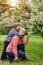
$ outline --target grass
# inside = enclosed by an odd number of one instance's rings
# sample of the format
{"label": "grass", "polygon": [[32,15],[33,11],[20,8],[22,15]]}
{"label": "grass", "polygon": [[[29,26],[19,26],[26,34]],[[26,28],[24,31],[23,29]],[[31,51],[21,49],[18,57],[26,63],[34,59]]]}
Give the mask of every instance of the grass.
{"label": "grass", "polygon": [[[9,63],[9,61],[0,61],[0,65],[43,65],[43,38],[42,40],[41,36],[37,35],[34,35],[30,37],[29,42],[26,46],[26,54],[27,58],[31,60],[32,61],[22,61],[16,62],[14,61],[13,63]],[[3,42],[6,36],[7,35],[0,35],[0,55],[1,55],[3,47]]]}

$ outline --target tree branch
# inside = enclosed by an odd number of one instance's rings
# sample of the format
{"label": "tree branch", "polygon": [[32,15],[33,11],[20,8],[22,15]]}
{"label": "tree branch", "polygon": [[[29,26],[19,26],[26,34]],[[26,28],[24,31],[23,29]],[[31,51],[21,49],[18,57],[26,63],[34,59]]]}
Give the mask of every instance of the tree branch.
{"label": "tree branch", "polygon": [[4,11],[3,9],[0,13],[2,13],[8,9],[11,8],[15,8],[13,7],[8,4],[4,4],[0,3],[0,6],[4,6]]}

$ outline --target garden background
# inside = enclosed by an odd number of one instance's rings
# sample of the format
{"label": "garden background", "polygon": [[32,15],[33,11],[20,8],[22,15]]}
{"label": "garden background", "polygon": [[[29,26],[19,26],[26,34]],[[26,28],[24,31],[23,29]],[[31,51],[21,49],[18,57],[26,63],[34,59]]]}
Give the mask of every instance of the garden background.
{"label": "garden background", "polygon": [[[26,28],[26,32],[31,32],[32,30],[33,33],[30,38],[29,42],[26,47],[26,52],[27,58],[28,58],[32,61],[19,61],[18,63],[14,61],[12,64],[12,65],[16,64],[14,65],[43,65],[43,0],[0,0],[0,55],[1,55],[4,43],[4,40],[8,33],[11,29],[12,28],[12,24],[17,21],[18,22],[19,22],[22,27]],[[5,64],[9,65],[11,64],[7,61],[3,61],[5,62],[0,61],[0,65],[7,65]]]}

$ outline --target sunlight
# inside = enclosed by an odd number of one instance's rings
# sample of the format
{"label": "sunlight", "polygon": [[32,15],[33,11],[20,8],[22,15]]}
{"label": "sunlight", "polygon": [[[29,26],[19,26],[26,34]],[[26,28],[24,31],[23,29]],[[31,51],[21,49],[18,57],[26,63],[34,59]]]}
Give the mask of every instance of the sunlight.
{"label": "sunlight", "polygon": [[16,6],[16,5],[18,2],[18,0],[8,0],[8,4],[10,4],[12,6]]}
{"label": "sunlight", "polygon": [[33,0],[28,0],[31,1]]}

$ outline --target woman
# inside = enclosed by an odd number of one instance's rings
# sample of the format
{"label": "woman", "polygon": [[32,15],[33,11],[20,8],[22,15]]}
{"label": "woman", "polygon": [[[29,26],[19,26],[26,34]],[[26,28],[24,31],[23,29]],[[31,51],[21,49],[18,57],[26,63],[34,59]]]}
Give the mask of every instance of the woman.
{"label": "woman", "polygon": [[[17,49],[17,45],[22,44],[26,45],[28,41],[28,38],[27,40],[23,40],[23,39],[16,35],[14,36],[13,37],[6,50],[6,54],[8,58],[10,61],[11,63],[13,58],[17,61],[19,57],[20,58],[23,60],[26,59],[25,54],[22,50],[18,49],[20,50]],[[23,27],[19,32],[20,34],[24,36],[25,35],[25,31],[26,31]]]}

